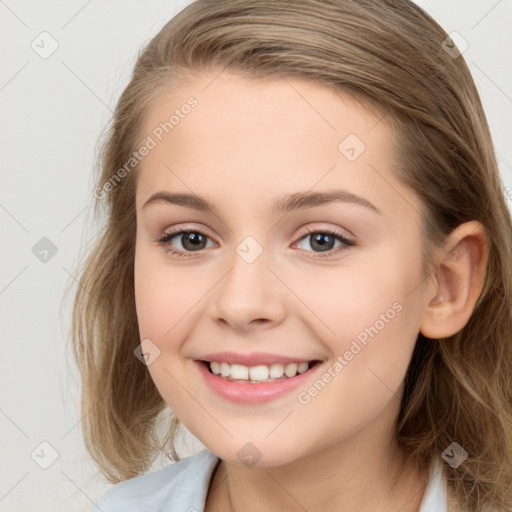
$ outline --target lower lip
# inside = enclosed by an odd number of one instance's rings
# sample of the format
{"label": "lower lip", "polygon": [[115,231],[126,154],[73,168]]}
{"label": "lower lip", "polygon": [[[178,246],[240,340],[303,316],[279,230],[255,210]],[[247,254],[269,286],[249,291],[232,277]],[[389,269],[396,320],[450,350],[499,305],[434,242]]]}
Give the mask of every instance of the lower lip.
{"label": "lower lip", "polygon": [[319,362],[302,374],[298,374],[294,377],[268,382],[257,383],[253,384],[249,382],[230,381],[220,377],[210,372],[204,363],[198,361],[194,361],[208,386],[214,392],[221,397],[235,403],[244,404],[251,404],[267,402],[278,398],[292,391],[305,384],[308,379],[316,373],[321,364]]}

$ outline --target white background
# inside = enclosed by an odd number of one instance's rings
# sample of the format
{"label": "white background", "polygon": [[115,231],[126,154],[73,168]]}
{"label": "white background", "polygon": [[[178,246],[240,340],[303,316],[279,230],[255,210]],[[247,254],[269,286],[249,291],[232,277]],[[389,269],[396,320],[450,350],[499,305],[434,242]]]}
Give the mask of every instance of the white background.
{"label": "white background", "polygon": [[[95,233],[87,227],[91,222],[93,156],[98,138],[129,78],[138,50],[188,1],[83,0],[43,2],[12,0],[0,1],[0,40],[2,51],[0,66],[1,149],[0,224],[1,228],[0,277],[0,310],[2,341],[0,396],[0,512],[57,511],[90,511],[94,502],[110,485],[98,473],[83,446],[79,407],[80,382],[72,357],[69,336],[72,296],[76,285],[74,272],[80,252]],[[457,30],[470,45],[464,54],[481,95],[495,141],[504,187],[512,187],[512,42],[512,0],[424,0],[419,2],[449,33]],[[31,44],[45,30],[59,43],[56,51],[45,60],[31,48]],[[33,246],[45,236],[57,247],[57,253],[44,264],[32,252]],[[182,454],[193,453],[203,446],[190,436],[184,436]],[[41,442],[48,442],[59,455],[49,469],[42,469],[31,456],[43,463],[53,451]],[[509,207],[512,203],[512,188],[508,190]],[[72,290],[64,297],[66,287]]]}

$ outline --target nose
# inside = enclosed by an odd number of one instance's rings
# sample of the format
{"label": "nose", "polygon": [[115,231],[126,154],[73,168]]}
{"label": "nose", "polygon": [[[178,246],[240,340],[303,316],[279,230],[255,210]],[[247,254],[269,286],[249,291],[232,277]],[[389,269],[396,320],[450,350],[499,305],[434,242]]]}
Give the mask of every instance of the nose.
{"label": "nose", "polygon": [[254,261],[249,263],[239,254],[235,253],[232,266],[215,288],[210,303],[210,316],[216,322],[240,331],[247,331],[255,328],[266,329],[277,325],[284,320],[286,313],[285,299],[286,288],[276,276],[276,271],[268,268],[264,253]]}

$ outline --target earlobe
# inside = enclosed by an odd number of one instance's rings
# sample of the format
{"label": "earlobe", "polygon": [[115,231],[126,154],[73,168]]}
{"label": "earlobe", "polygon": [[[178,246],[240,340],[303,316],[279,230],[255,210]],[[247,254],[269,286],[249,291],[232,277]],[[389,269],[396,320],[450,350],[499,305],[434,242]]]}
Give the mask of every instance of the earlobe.
{"label": "earlobe", "polygon": [[488,240],[484,226],[479,221],[471,221],[458,226],[448,237],[444,246],[440,251],[434,277],[436,285],[428,297],[420,327],[420,332],[428,338],[437,339],[449,337],[458,332],[466,325],[470,318],[484,285],[488,258]]}

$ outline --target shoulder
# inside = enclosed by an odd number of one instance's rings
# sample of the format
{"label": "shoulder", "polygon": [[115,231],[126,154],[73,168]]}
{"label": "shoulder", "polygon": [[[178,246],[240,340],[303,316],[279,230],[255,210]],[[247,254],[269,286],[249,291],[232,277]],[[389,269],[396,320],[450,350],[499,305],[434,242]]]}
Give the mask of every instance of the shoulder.
{"label": "shoulder", "polygon": [[180,510],[194,512],[202,511],[211,476],[220,459],[209,450],[205,449],[198,453],[158,470],[118,483],[106,492],[96,503],[91,512],[141,512],[162,512],[166,510]]}

